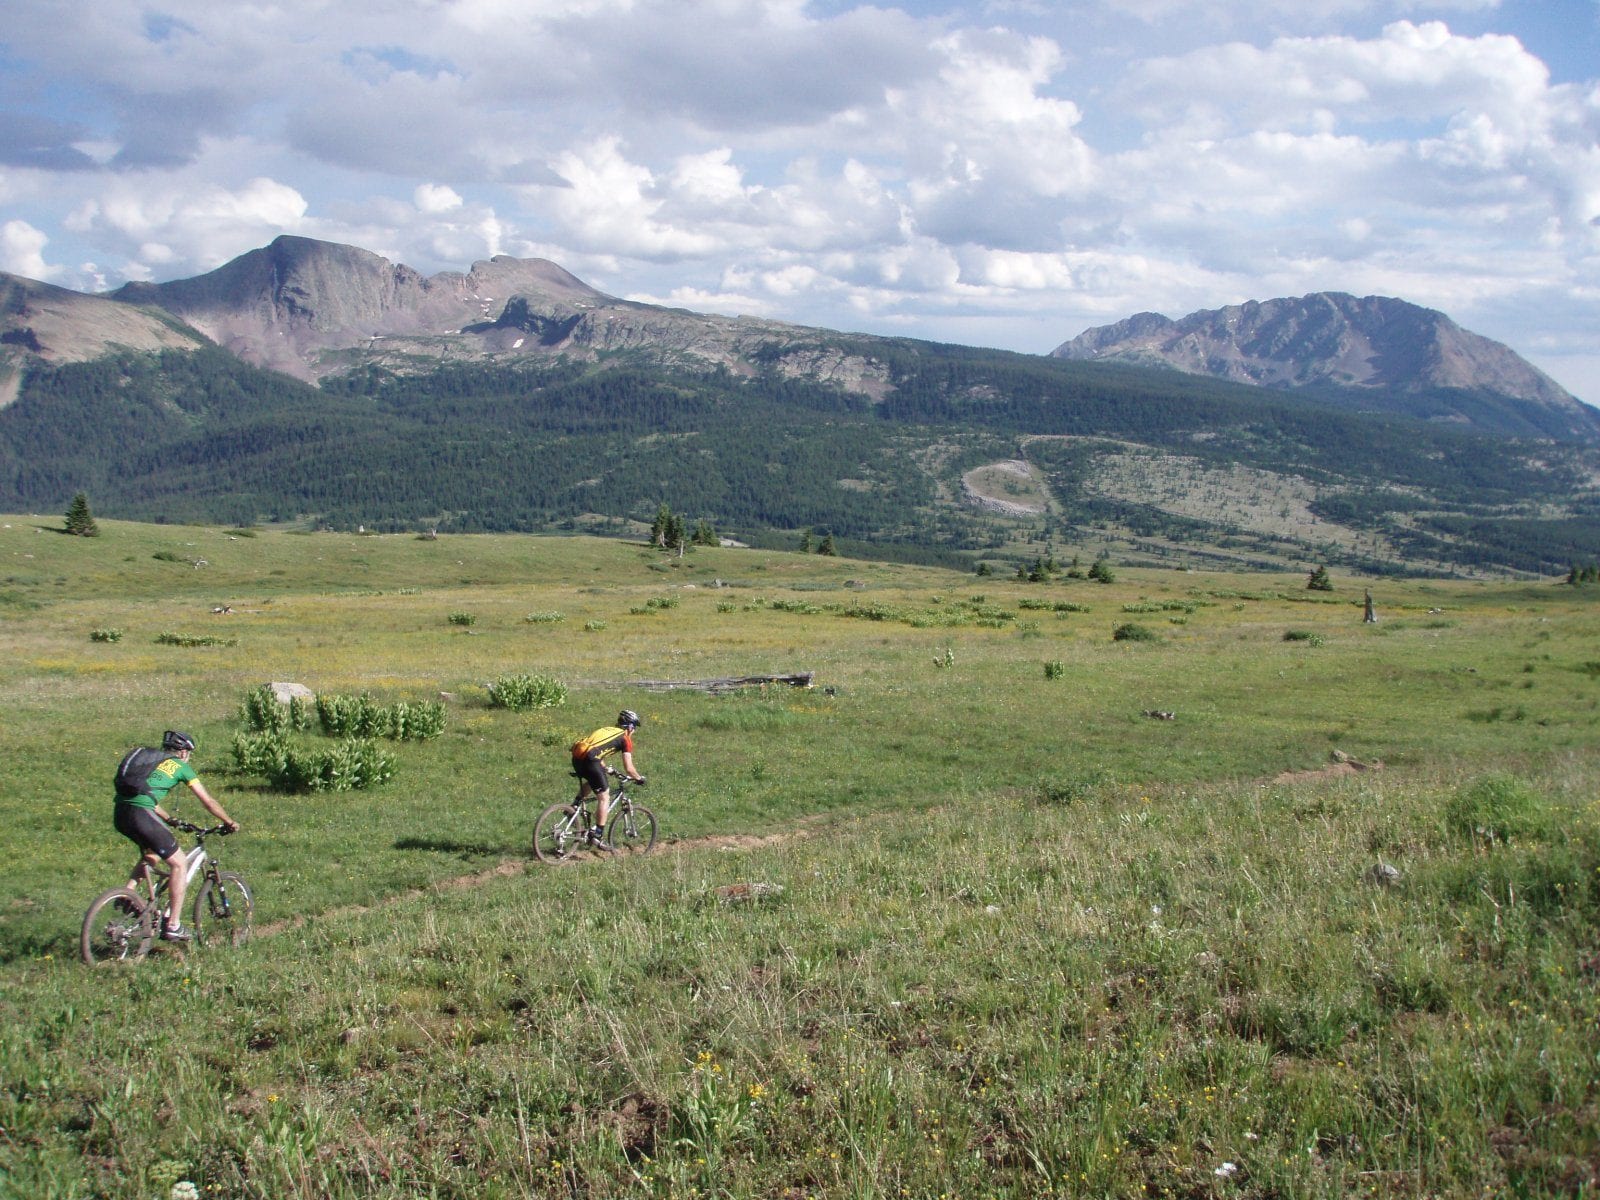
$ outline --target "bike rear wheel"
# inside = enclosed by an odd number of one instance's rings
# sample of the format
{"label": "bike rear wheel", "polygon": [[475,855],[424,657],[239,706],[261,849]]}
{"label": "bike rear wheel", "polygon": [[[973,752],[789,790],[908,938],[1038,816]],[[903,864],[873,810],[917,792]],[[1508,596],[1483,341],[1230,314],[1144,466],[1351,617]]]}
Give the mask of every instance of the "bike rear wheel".
{"label": "bike rear wheel", "polygon": [[550,806],[541,813],[535,823],[533,835],[533,852],[540,862],[550,865],[558,865],[571,861],[585,850],[602,852],[607,848],[599,848],[588,842],[583,810],[574,805],[558,803]]}
{"label": "bike rear wheel", "polygon": [[85,916],[80,936],[80,954],[86,964],[93,966],[144,959],[156,938],[156,918],[148,899],[125,887],[108,890],[93,901]]}
{"label": "bike rear wheel", "polygon": [[242,945],[250,938],[253,916],[253,897],[243,878],[234,872],[222,871],[213,879],[207,878],[202,881],[192,907],[191,919],[197,941],[204,945]]}
{"label": "bike rear wheel", "polygon": [[638,855],[646,853],[654,847],[657,835],[657,821],[652,811],[644,806],[633,804],[625,809],[620,809],[611,817],[606,829],[605,839],[615,854]]}

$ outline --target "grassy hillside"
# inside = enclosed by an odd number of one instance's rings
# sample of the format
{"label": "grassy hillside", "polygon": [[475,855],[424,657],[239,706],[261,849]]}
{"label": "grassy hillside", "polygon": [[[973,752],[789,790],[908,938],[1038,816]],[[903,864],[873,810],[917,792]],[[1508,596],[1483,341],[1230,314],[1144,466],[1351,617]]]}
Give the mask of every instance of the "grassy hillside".
{"label": "grassy hillside", "polygon": [[[54,520],[1,518],[0,798],[13,862],[0,943],[0,1186],[28,1197],[165,1196],[183,1180],[217,1196],[1556,1196],[1595,1188],[1598,923],[1600,919],[1600,594],[1571,586],[1396,582],[1375,587],[1379,624],[1362,624],[1362,584],[1335,575],[1335,593],[1307,593],[1303,577],[1120,570],[1116,582],[986,580],[925,568],[717,547],[671,561],[635,544],[577,538],[307,534],[103,522],[99,539],[62,537]],[[130,855],[110,826],[109,776],[122,750],[175,724],[197,735],[201,776],[246,827],[216,849],[255,886],[260,935],[245,948],[159,955],[128,970],[90,971],[73,957],[82,908],[126,870]],[[249,689],[283,679],[387,701],[446,698],[446,729],[433,741],[385,743],[397,776],[368,792],[285,794],[235,767],[229,749]],[[549,870],[528,862],[528,827],[541,806],[568,793],[565,744],[627,703],[645,715],[638,752],[667,843],[650,859]],[[547,674],[568,685],[566,704],[525,714],[491,707],[485,684],[505,673]],[[814,670],[815,689],[651,690],[640,683]],[[1133,624],[1152,640],[1113,640]]]}

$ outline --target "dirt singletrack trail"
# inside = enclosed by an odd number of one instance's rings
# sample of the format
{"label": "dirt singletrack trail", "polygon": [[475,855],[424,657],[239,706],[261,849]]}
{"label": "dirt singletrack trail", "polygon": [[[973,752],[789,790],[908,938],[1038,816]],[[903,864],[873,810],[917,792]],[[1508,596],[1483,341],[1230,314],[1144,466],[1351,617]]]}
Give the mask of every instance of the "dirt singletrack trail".
{"label": "dirt singletrack trail", "polygon": [[[269,937],[305,926],[309,921],[362,915],[430,895],[477,888],[497,880],[522,875],[531,870],[568,870],[609,861],[596,857],[580,859],[554,867],[547,867],[530,858],[526,859],[504,859],[494,866],[477,872],[438,880],[427,885],[392,894],[370,904],[353,904],[323,910],[311,915],[297,915],[265,923],[254,928],[253,937]],[[666,851],[747,850],[784,843],[809,836],[812,827],[824,818],[814,817],[802,821],[798,827],[766,835],[714,834],[696,838],[676,838],[665,840],[650,852],[654,857]]]}

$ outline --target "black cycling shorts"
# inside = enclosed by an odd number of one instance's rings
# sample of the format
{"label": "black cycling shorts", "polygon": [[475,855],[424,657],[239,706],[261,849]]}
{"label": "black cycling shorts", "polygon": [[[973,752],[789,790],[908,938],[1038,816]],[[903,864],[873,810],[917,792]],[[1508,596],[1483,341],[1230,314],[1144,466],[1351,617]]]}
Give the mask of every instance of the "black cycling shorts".
{"label": "black cycling shorts", "polygon": [[587,756],[573,759],[573,771],[596,792],[607,791],[609,787],[607,771],[601,759],[597,757]]}
{"label": "black cycling shorts", "polygon": [[114,828],[132,841],[144,851],[151,852],[165,862],[179,848],[176,837],[152,809],[117,802],[114,806]]}

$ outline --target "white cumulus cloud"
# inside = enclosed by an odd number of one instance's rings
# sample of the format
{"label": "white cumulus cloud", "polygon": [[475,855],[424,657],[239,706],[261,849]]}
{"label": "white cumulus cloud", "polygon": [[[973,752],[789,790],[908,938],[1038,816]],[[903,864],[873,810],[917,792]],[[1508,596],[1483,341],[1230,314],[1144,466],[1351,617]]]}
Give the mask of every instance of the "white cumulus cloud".
{"label": "white cumulus cloud", "polygon": [[0,270],[40,281],[47,280],[57,272],[47,264],[43,256],[43,250],[49,239],[46,234],[21,220],[9,220],[0,226]]}

